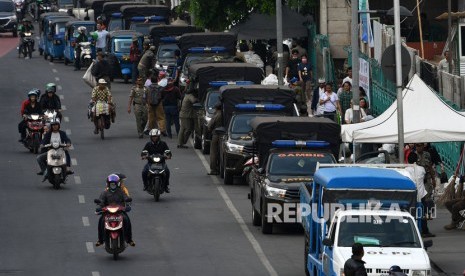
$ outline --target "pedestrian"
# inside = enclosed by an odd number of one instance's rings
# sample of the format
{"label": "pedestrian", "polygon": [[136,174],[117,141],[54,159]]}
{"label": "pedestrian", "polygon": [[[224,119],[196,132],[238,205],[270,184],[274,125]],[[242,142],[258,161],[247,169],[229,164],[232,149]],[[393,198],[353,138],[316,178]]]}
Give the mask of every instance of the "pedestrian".
{"label": "pedestrian", "polygon": [[96,45],[95,45],[97,53],[100,52],[101,52],[105,53],[106,49],[107,41],[108,35],[109,37],[109,32],[101,25],[103,24],[97,24],[97,32],[96,30],[97,36]]}
{"label": "pedestrian", "polygon": [[345,82],[349,81],[352,86],[352,67],[348,67],[347,70],[347,76],[343,79],[342,83],[344,84]]}
{"label": "pedestrian", "polygon": [[81,50],[80,43],[83,42],[88,42],[88,38],[86,34],[86,27],[82,26],[80,27],[78,27],[78,35],[75,41],[74,48],[74,71],[78,71],[81,70]]}
{"label": "pedestrian", "polygon": [[97,62],[92,66],[91,73],[96,79],[96,80],[103,79],[104,79],[109,89],[111,89],[110,79],[111,73],[111,67],[108,62],[108,61],[104,59],[104,53],[102,52],[98,52],[97,55]]}
{"label": "pedestrian", "polygon": [[139,138],[143,138],[144,129],[147,123],[148,118],[147,105],[147,101],[146,101],[148,93],[148,89],[143,86],[143,80],[139,77],[136,81],[136,85],[132,87],[129,97],[128,107],[127,111],[131,114],[131,106],[135,107],[134,108],[134,113],[136,121],[136,125]]}
{"label": "pedestrian", "polygon": [[[451,218],[451,223],[443,227],[446,230],[451,230],[456,229],[459,225],[459,223],[465,220],[464,214],[465,206],[465,192],[463,189],[464,182],[465,180],[465,176],[461,175],[459,179],[459,183],[455,199],[452,199],[445,202],[446,207],[451,214],[452,220]],[[449,185],[455,185],[456,181],[456,175],[454,175]]]}
{"label": "pedestrian", "polygon": [[318,81],[319,86],[314,89],[312,97],[311,108],[311,112],[315,115],[322,115],[324,111],[324,105],[323,105],[319,103],[320,99],[324,96],[325,92],[325,90],[326,82],[324,78],[319,78]]}
{"label": "pedestrian", "polygon": [[296,49],[298,52],[298,57],[301,58],[303,57],[301,56],[307,55],[307,50],[301,46],[302,44],[303,43],[299,40],[293,40],[291,46],[292,44],[292,50]]}
{"label": "pedestrian", "polygon": [[353,92],[350,90],[352,89],[351,82],[347,81],[343,83],[343,90],[337,93],[338,99],[340,103],[341,109],[341,115],[344,115],[346,111],[346,110],[350,108],[351,101],[353,97]]}
{"label": "pedestrian", "polygon": [[430,233],[427,222],[426,215],[426,211],[428,207],[428,203],[426,199],[427,192],[425,186],[425,177],[426,173],[425,169],[417,164],[418,157],[415,152],[410,152],[408,158],[408,163],[412,165],[412,167],[406,167],[406,171],[407,170],[411,176],[410,178],[415,182],[417,189],[417,201],[422,203],[423,214],[421,220],[421,231],[422,237],[434,237],[434,234]]}
{"label": "pedestrian", "polygon": [[264,64],[262,60],[259,55],[254,52],[252,44],[250,44],[246,47],[248,47],[248,51],[244,52],[243,55],[246,63],[254,64],[256,66],[260,68],[264,68]]}
{"label": "pedestrian", "polygon": [[303,54],[301,58],[301,62],[298,67],[298,70],[299,80],[301,84],[302,90],[306,95],[307,100],[312,98],[312,86],[311,81],[312,83],[313,75],[312,66],[308,63],[308,59],[306,54]]}
{"label": "pedestrian", "polygon": [[[439,62],[438,67],[438,77],[440,77],[440,71],[445,71],[443,72],[449,73],[449,70],[452,69],[452,73],[454,69],[454,62],[451,58],[451,63],[449,63],[449,57],[450,53],[447,49],[444,53],[444,58]],[[452,68],[450,68],[451,66]]]}
{"label": "pedestrian", "polygon": [[155,59],[155,55],[154,51],[156,50],[155,46],[150,46],[149,42],[144,42],[144,49],[146,49],[143,54],[138,64],[137,68],[139,72],[139,75],[144,79],[145,79],[149,78],[150,70],[154,69]]}
{"label": "pedestrian", "polygon": [[139,44],[138,37],[137,38],[136,36],[132,38],[132,43],[130,49],[130,60],[132,64],[132,83],[135,84],[137,79],[139,75],[139,72],[137,68],[142,55],[142,54],[139,48]]}
{"label": "pedestrian", "polygon": [[[353,100],[351,100],[350,103],[350,108],[348,108],[344,114],[344,120],[345,124],[352,124],[353,122]],[[364,109],[360,108],[359,110],[359,114],[360,118],[359,122],[361,122],[365,121],[367,115],[366,114]]]}
{"label": "pedestrian", "polygon": [[175,71],[174,69],[172,77],[173,79],[174,85],[177,86],[179,85],[179,80],[182,69],[183,63],[181,56],[181,53],[179,49],[174,50],[174,54],[176,62]]}
{"label": "pedestrian", "polygon": [[402,270],[399,266],[395,265],[394,265],[390,267],[389,272],[389,276],[407,276]]}
{"label": "pedestrian", "polygon": [[299,55],[298,50],[294,49],[293,49],[291,53],[291,56],[287,64],[285,72],[285,77],[288,81],[293,78],[299,78],[298,71],[298,67],[301,62],[297,55]]}
{"label": "pedestrian", "polygon": [[220,137],[214,130],[219,127],[223,126],[222,107],[221,101],[215,105],[215,111],[212,118],[207,125],[208,132],[212,134],[212,138],[210,144],[210,171],[209,175],[219,175],[219,154],[220,156],[219,147]]}
{"label": "pedestrian", "polygon": [[351,258],[346,261],[344,265],[344,275],[347,276],[367,276],[366,268],[365,267],[365,263],[362,259],[364,255],[364,249],[362,244],[358,243],[354,243],[352,246],[352,254]]}
{"label": "pedestrian", "polygon": [[166,72],[160,71],[159,75],[152,74],[151,83],[148,89],[149,91],[149,96],[147,97],[148,107],[148,125],[150,129],[158,128],[163,136],[167,136],[166,131],[166,120],[164,111],[163,106],[163,92],[165,88],[168,84],[168,80],[166,76]]}
{"label": "pedestrian", "polygon": [[308,116],[307,109],[307,101],[306,94],[303,90],[300,84],[297,80],[297,78],[295,78],[290,80],[289,88],[293,89],[295,92],[295,102],[299,111],[301,117],[302,116]]}
{"label": "pedestrian", "polygon": [[428,193],[428,198],[426,199],[431,199],[432,197],[433,191],[436,185],[436,178],[435,171],[432,166],[432,162],[431,155],[425,150],[425,146],[424,143],[418,143],[416,144],[415,145],[415,152],[417,153],[418,157],[417,164],[425,168],[426,172],[425,179],[426,189]]}
{"label": "pedestrian", "polygon": [[325,94],[320,97],[320,105],[324,105],[323,113],[325,117],[329,118],[334,121],[337,122],[336,117],[337,113],[342,114],[337,94],[332,91],[332,86],[330,83],[326,83],[325,86]]}
{"label": "pedestrian", "polygon": [[178,137],[178,143],[177,148],[189,148],[184,144],[186,144],[194,128],[195,122],[195,112],[193,104],[199,101],[196,96],[192,90],[186,90],[186,93],[183,99],[179,115],[181,123],[179,136]]}
{"label": "pedestrian", "polygon": [[166,121],[166,131],[169,138],[172,138],[172,131],[171,127],[173,123],[177,134],[179,136],[180,127],[179,118],[179,111],[178,106],[181,99],[181,94],[180,90],[174,83],[174,79],[168,79],[168,84],[163,91],[163,105]]}

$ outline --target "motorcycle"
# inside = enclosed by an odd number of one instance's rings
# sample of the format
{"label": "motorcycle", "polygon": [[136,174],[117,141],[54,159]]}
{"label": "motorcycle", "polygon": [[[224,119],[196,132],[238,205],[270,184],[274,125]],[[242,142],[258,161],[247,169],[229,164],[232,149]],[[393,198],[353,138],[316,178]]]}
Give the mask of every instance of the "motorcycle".
{"label": "motorcycle", "polygon": [[32,54],[33,50],[34,39],[32,36],[33,33],[31,32],[27,32],[22,34],[22,44],[20,48],[19,47],[18,57],[20,57],[22,53],[24,57],[27,58],[32,58]]}
{"label": "motorcycle", "polygon": [[26,115],[27,126],[26,131],[26,137],[24,142],[24,146],[29,149],[32,153],[36,154],[38,153],[42,137],[42,136],[44,125],[42,116],[38,114],[33,114],[29,115]]}
{"label": "motorcycle", "polygon": [[[122,212],[128,212],[132,209],[129,205],[125,206],[115,205],[109,205],[102,208],[98,207],[96,211],[97,215],[104,215],[104,237],[105,249],[108,253],[113,255],[113,259],[116,260],[118,259],[118,255],[124,251],[127,246],[126,244],[123,223],[123,216]],[[101,202],[98,198],[93,201],[97,204],[101,204]],[[128,203],[132,201],[130,197],[127,201]]]}
{"label": "motorcycle", "polygon": [[171,150],[166,150],[163,155],[159,154],[154,154],[149,156],[147,151],[145,149],[141,154],[142,158],[147,160],[150,165],[147,177],[148,182],[147,191],[150,195],[153,195],[155,202],[159,202],[160,195],[164,193],[166,186],[167,177],[166,172],[167,165],[166,164],[166,160],[171,158]]}
{"label": "motorcycle", "polygon": [[14,1],[15,5],[16,16],[18,21],[22,21],[25,16],[25,1],[23,0],[16,0],[18,1]]}
{"label": "motorcycle", "polygon": [[90,102],[88,106],[88,119],[89,117],[93,123],[96,119],[97,121],[97,128],[100,134],[101,139],[103,140],[104,138],[104,129],[109,129],[111,125],[111,118],[113,115],[114,111],[114,106],[106,102],[101,101],[97,101],[97,103]]}
{"label": "motorcycle", "polygon": [[58,114],[56,110],[50,109],[48,109],[44,111],[44,119],[45,123],[49,123],[54,119],[56,118]]}
{"label": "motorcycle", "polygon": [[92,59],[92,54],[91,43],[89,42],[80,42],[79,45],[81,51],[80,52],[80,56],[78,57],[75,50],[75,58],[79,58],[80,58],[81,65],[84,67],[89,67],[91,64],[93,60]]}
{"label": "motorcycle", "polygon": [[65,184],[67,179],[66,162],[66,156],[64,148],[68,147],[66,144],[62,144],[54,142],[43,147],[48,148],[47,155],[47,169],[46,173],[44,177],[44,181],[47,179],[52,184],[55,189],[59,189],[61,183]]}

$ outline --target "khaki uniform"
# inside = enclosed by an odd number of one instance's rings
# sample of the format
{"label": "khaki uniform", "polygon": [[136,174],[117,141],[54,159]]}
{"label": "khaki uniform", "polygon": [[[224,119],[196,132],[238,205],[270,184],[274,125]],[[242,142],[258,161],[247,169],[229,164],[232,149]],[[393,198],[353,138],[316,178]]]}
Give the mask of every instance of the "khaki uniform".
{"label": "khaki uniform", "polygon": [[148,118],[146,98],[147,97],[148,89],[145,87],[140,87],[134,86],[131,90],[129,97],[130,97],[130,105],[132,104],[134,108],[134,114],[136,119],[136,123],[137,129],[139,136],[143,135],[144,129],[147,123]]}
{"label": "khaki uniform", "polygon": [[192,94],[186,94],[182,102],[181,109],[179,115],[181,123],[180,132],[178,138],[178,145],[184,145],[187,143],[188,139],[192,132],[194,127],[195,111],[192,105],[198,101],[196,97]]}
{"label": "khaki uniform", "polygon": [[212,174],[215,173],[219,173],[219,145],[220,137],[213,131],[217,128],[222,126],[223,124],[222,111],[217,109],[214,114],[207,126],[209,131],[212,133],[212,139],[210,145],[210,171]]}
{"label": "khaki uniform", "polygon": [[431,171],[432,167],[432,163],[430,153],[424,150],[421,154],[417,152],[418,158],[417,165],[422,166],[425,170],[426,171],[425,178],[425,188],[428,193],[426,197],[428,199],[430,199],[432,195],[433,190],[432,175],[435,173]]}

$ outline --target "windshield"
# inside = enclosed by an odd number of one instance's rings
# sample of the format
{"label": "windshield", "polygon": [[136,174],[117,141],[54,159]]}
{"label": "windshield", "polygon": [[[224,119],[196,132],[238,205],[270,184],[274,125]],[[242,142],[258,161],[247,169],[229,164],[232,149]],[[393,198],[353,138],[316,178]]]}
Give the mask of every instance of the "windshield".
{"label": "windshield", "polygon": [[66,31],[66,22],[60,22],[56,24],[55,29],[55,34],[64,34]]}
{"label": "windshield", "polygon": [[114,47],[115,53],[128,53],[130,52],[130,48],[132,43],[132,39],[130,38],[118,38],[114,39]]}
{"label": "windshield", "polygon": [[122,20],[120,19],[110,19],[110,21],[108,27],[108,31],[114,31],[121,30],[122,28]]}
{"label": "windshield", "polygon": [[330,154],[321,153],[303,152],[287,152],[285,153],[275,153],[270,156],[269,167],[268,171],[270,175],[278,175],[301,176],[313,176],[316,169],[317,162],[324,163],[334,163],[334,161]]}
{"label": "windshield", "polygon": [[160,59],[175,59],[175,50],[179,50],[179,47],[175,44],[169,44],[165,45],[160,45],[157,54],[157,58]]}
{"label": "windshield", "polygon": [[139,32],[145,35],[148,35],[150,32],[150,30],[149,30],[151,26],[159,25],[161,24],[155,23],[131,23],[130,28],[128,29],[133,30]]}
{"label": "windshield", "polygon": [[208,113],[213,114],[215,109],[214,110],[214,106],[219,102],[220,93],[218,92],[211,92],[208,97],[207,102],[207,109]]}
{"label": "windshield", "polygon": [[193,61],[198,60],[204,59],[206,57],[202,56],[188,55],[190,56],[187,56],[184,62],[182,71],[184,75],[187,75],[188,73],[189,66],[191,65]]}
{"label": "windshield", "polygon": [[253,118],[260,117],[265,117],[274,116],[271,114],[242,114],[234,116],[231,120],[230,125],[231,125],[230,129],[230,133],[235,134],[247,134],[251,132],[252,130],[252,126],[251,128],[250,123]]}
{"label": "windshield", "polygon": [[8,2],[6,1],[1,1],[0,4],[0,12],[13,12],[14,10],[14,6],[13,2],[9,1]]}
{"label": "windshield", "polygon": [[379,247],[406,247],[419,248],[421,246],[414,223],[410,217],[404,216],[365,216],[361,217],[355,216],[351,216],[351,219],[347,219],[347,217],[343,217],[339,225],[339,230],[337,246],[342,247],[350,247],[357,242],[362,244],[366,247],[372,246]]}

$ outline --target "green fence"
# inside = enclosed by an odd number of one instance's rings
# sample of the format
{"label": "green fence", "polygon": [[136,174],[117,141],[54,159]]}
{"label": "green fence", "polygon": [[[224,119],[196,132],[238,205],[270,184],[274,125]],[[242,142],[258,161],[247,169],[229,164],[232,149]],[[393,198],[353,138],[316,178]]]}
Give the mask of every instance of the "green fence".
{"label": "green fence", "polygon": [[[371,58],[360,52],[360,57],[368,61],[370,65],[370,70],[371,78],[369,95],[371,100],[371,108],[374,115],[377,116],[383,113],[395,101],[397,96],[395,84],[385,78],[380,65],[376,60]],[[443,142],[439,143],[432,143],[441,156],[447,175],[450,176],[454,173],[459,159],[463,142]],[[435,91],[443,101],[455,110],[460,110],[459,106],[456,105],[450,101],[446,100],[442,95]],[[352,63],[351,46],[343,48],[348,52],[348,63],[350,67]]]}

